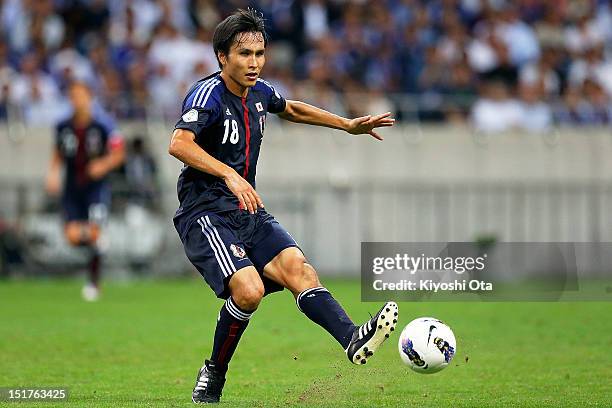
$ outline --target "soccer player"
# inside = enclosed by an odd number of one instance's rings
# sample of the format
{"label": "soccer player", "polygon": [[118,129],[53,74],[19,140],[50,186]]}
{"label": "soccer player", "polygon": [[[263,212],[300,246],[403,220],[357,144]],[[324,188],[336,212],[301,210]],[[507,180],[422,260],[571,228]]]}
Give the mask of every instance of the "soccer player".
{"label": "soccer player", "polygon": [[178,179],[178,196],[180,204],[174,218],[174,223],[188,257],[218,297],[226,300],[219,313],[214,338],[212,354],[199,371],[192,394],[193,403],[210,403],[219,401],[230,361],[240,339],[264,295],[285,288],[293,293],[298,307],[308,318],[328,331],[343,348],[350,361],[356,364],[365,364],[396,326],[398,309],[394,302],[387,302],[375,316],[360,326],[356,326],[326,288],[322,286],[315,270],[308,262],[291,235],[267,212],[255,188],[256,168],[268,111],[290,121],[343,130],[351,134],[367,134],[382,140],[374,129],[394,125],[390,113],[346,119],[302,102],[286,100],[267,82],[258,77],[265,63],[265,48],[267,41],[263,17],[250,9],[237,11],[218,25],[213,36],[213,46],[221,71],[200,80],[192,86],[183,102],[181,118],[177,121],[168,152],[185,164]]}
{"label": "soccer player", "polygon": [[[47,191],[52,195],[57,195],[61,192],[61,203],[65,223],[64,233],[70,245],[87,247],[90,251],[88,270],[88,280],[82,291],[83,298],[88,301],[95,301],[99,297],[100,263],[101,252],[99,246],[100,229],[106,219],[110,202],[110,187],[106,178],[107,174],[122,164],[124,159],[124,146],[122,137],[105,120],[95,117],[93,111],[93,96],[88,85],[81,82],[73,82],[68,89],[68,95],[74,112],[69,119],[62,121],[56,126],[55,143],[46,182]],[[62,169],[64,174],[62,181]]]}

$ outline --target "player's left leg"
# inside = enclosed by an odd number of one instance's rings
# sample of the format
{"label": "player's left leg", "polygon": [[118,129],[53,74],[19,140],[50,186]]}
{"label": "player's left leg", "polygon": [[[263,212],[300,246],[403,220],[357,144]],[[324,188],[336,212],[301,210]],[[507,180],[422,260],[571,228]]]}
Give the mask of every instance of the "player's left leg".
{"label": "player's left leg", "polygon": [[296,299],[297,306],[308,318],[328,331],[345,350],[350,361],[356,364],[364,364],[394,329],[397,322],[397,305],[393,302],[387,302],[374,317],[358,327],[352,321],[338,302],[320,282],[316,271],[306,260],[294,239],[274,218],[264,210],[258,210],[256,226],[253,232],[249,252],[249,256],[256,268],[263,272],[264,278],[290,290]]}
{"label": "player's left leg", "polygon": [[97,242],[100,234],[100,228],[97,224],[86,221],[70,221],[65,224],[64,231],[67,240],[72,246],[85,247],[89,249],[88,276],[88,280],[82,290],[82,295],[85,300],[90,301],[96,301],[99,297],[100,263],[100,254],[97,246]]}
{"label": "player's left leg", "polygon": [[88,209],[88,225],[90,229],[92,239],[89,246],[90,250],[89,275],[89,283],[99,290],[101,275],[101,266],[102,258],[106,248],[106,241],[104,243],[103,230],[107,223],[109,212],[109,204],[110,198],[105,198],[103,192],[101,196],[95,195]]}
{"label": "player's left leg", "polygon": [[365,364],[378,348],[389,336],[396,326],[398,317],[398,308],[395,302],[386,302],[376,315],[359,327],[355,326],[342,307],[320,283],[316,272],[312,266],[308,263],[300,250],[294,247],[290,247],[283,250],[264,267],[264,275],[287,288],[293,293],[298,307],[309,319],[323,327],[338,341],[345,350],[350,361],[356,364]]}
{"label": "player's left leg", "polygon": [[344,310],[327,289],[321,286],[316,271],[306,260],[302,252],[296,247],[290,247],[283,250],[270,261],[264,268],[264,276],[278,283],[291,291],[296,299],[297,306],[309,319],[321,326],[330,333],[343,348],[347,348],[356,327]]}

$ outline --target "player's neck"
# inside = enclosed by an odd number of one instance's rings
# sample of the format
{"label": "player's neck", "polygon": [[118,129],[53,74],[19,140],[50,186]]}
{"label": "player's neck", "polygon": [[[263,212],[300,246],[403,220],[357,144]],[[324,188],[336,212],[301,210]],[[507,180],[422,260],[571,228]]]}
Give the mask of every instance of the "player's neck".
{"label": "player's neck", "polygon": [[230,76],[223,72],[222,71],[220,75],[223,80],[225,84],[227,89],[233,94],[239,97],[244,98],[246,97],[248,93],[249,87],[245,87],[241,86],[238,82],[234,81]]}
{"label": "player's neck", "polygon": [[91,114],[88,112],[75,112],[73,118],[73,122],[75,126],[80,127],[86,127],[89,123],[91,120]]}

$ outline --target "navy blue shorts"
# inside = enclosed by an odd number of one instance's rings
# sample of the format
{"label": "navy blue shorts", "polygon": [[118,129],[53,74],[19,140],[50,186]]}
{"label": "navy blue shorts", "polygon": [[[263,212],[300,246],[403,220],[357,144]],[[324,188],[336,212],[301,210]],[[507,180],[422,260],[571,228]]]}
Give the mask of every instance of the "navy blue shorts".
{"label": "navy blue shorts", "polygon": [[283,290],[282,286],[263,276],[263,267],[283,250],[290,247],[298,247],[297,243],[285,229],[276,221],[274,217],[262,209],[258,209],[257,214],[250,214],[246,211],[238,210],[233,211],[219,212],[206,212],[198,214],[188,225],[186,231],[177,230],[182,240],[187,257],[200,273],[215,293],[217,297],[225,299],[229,296],[228,284],[231,276],[237,271],[248,266],[254,266],[262,278],[265,289],[265,294]]}
{"label": "navy blue shorts", "polygon": [[61,201],[63,212],[65,222],[76,221],[86,221],[98,224],[104,224],[107,218],[110,205],[110,189],[106,186],[103,186],[94,188],[70,191],[65,191]]}

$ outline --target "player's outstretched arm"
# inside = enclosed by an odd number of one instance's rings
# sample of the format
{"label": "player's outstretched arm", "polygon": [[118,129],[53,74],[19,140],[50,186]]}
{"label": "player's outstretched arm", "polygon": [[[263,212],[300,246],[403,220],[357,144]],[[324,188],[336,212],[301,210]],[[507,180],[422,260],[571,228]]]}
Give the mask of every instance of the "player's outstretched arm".
{"label": "player's outstretched arm", "polygon": [[368,134],[379,140],[384,140],[374,129],[381,127],[386,127],[393,126],[395,119],[390,117],[392,113],[388,112],[374,116],[370,115],[352,119],[348,119],[334,114],[319,108],[300,101],[287,100],[285,111],[279,114],[279,117],[289,121],[327,127],[345,131],[353,135]]}
{"label": "player's outstretched arm", "polygon": [[195,135],[192,131],[183,129],[176,129],[173,133],[168,152],[173,156],[188,166],[203,172],[223,179],[230,190],[238,199],[242,208],[246,209],[253,215],[256,211],[258,206],[264,208],[263,202],[253,187],[232,168],[213,157],[198,145],[195,141]]}

